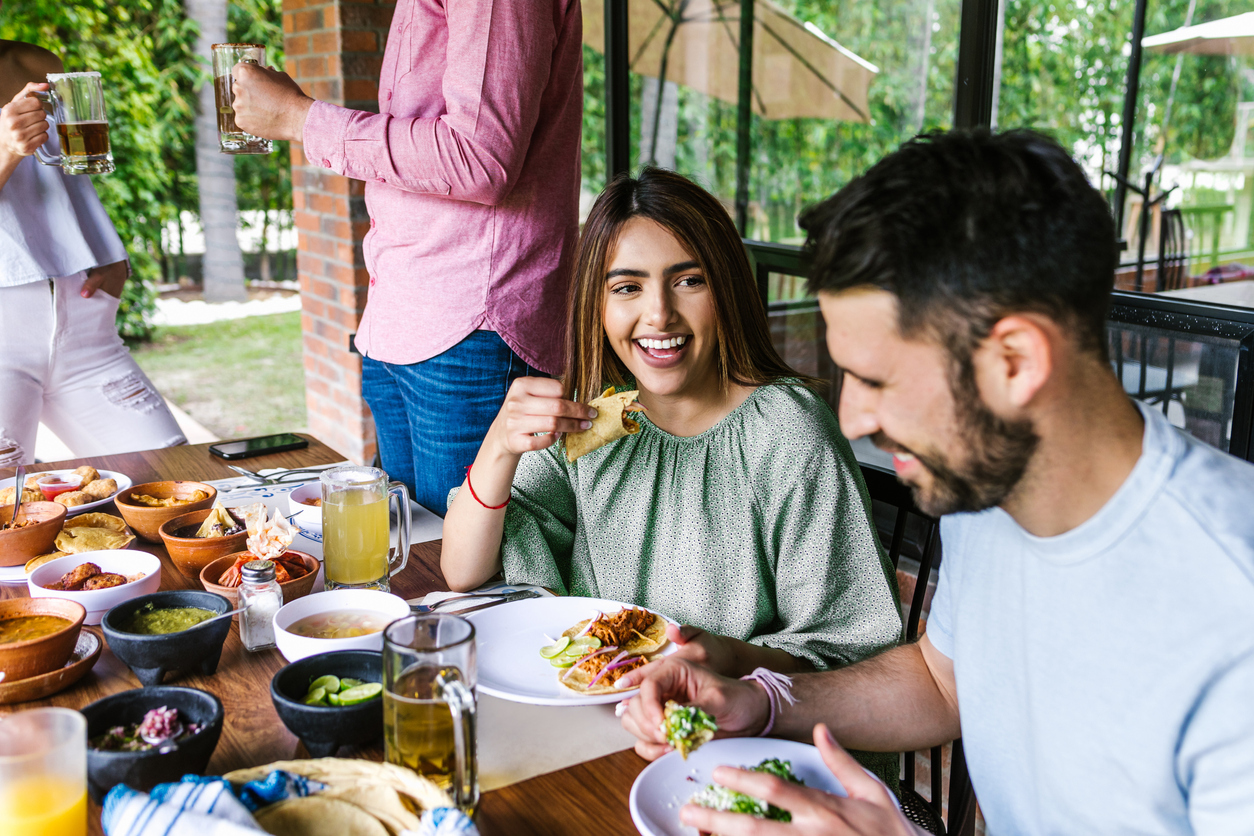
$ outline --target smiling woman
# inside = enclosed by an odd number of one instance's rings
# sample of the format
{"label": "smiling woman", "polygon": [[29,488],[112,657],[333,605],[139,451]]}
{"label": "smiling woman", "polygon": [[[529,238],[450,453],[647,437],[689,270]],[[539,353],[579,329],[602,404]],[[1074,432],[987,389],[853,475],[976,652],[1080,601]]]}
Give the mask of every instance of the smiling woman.
{"label": "smiling woman", "polygon": [[[456,493],[445,520],[442,569],[453,589],[471,589],[502,569],[509,581],[541,584],[565,594],[612,599],[659,611],[675,622],[667,634],[682,656],[726,674],[744,675],[761,666],[784,672],[843,666],[895,644],[901,629],[890,569],[869,524],[868,502],[855,461],[829,406],[774,352],[746,253],[724,208],[700,187],[671,172],[647,168],[638,179],[616,179],[598,199],[585,226],[570,298],[565,380],[521,378],[513,386],[469,473],[474,487]],[[604,387],[637,392],[644,412],[632,414],[640,432],[630,432],[569,462],[557,435],[586,429],[592,414],[588,404]],[[867,763],[889,781],[895,780],[896,755],[869,757]]]}

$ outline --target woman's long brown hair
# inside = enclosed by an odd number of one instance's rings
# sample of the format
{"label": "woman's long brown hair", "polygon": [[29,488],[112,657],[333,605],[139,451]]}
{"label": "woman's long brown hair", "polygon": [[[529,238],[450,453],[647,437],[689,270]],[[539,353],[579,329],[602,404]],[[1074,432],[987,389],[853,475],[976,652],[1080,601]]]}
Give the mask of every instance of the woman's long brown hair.
{"label": "woman's long brown hair", "polygon": [[745,248],[728,213],[716,198],[691,181],[668,170],[646,167],[636,179],[621,175],[611,182],[597,199],[583,228],[569,297],[564,398],[587,401],[599,395],[604,384],[624,385],[628,371],[611,347],[604,331],[603,316],[608,266],[626,221],[636,217],[648,218],[668,230],[699,265],[711,293],[716,317],[717,368],[724,390],[732,383],[748,386],[764,385],[785,378],[796,378],[813,387],[816,382],[789,368],[771,343],[767,318]]}

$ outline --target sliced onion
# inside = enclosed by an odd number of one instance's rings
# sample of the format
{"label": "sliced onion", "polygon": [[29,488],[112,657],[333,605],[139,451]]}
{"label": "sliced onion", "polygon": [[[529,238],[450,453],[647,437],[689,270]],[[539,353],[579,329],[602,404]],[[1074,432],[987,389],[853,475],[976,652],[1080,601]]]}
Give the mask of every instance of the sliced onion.
{"label": "sliced onion", "polygon": [[587,686],[590,689],[612,669],[625,657],[629,655],[629,651],[622,651],[619,655],[614,658],[608,665],[601,670]]}
{"label": "sliced onion", "polygon": [[575,671],[582,662],[602,654],[618,650],[616,645],[596,650],[586,655],[573,663],[571,667],[562,675],[561,680],[564,681]]}
{"label": "sliced onion", "polygon": [[605,614],[599,611],[594,617],[590,619],[583,629],[577,634],[576,638],[582,637],[583,635],[587,634],[592,627],[592,626]]}

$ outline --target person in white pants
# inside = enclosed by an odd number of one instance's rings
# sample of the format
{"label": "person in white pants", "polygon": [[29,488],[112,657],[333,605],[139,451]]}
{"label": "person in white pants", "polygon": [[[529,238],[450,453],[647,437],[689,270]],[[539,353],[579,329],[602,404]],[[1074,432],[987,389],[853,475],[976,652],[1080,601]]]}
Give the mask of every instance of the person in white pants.
{"label": "person in white pants", "polygon": [[49,87],[39,82],[45,74],[62,72],[60,59],[42,48],[10,40],[0,43],[0,118],[0,467],[33,462],[36,431],[41,420],[79,457],[118,453],[187,443],[167,405],[131,357],[116,330],[115,317],[129,269],[125,248],[86,175],[65,175],[58,167],[42,166],[30,155],[50,138],[40,101],[27,94]]}

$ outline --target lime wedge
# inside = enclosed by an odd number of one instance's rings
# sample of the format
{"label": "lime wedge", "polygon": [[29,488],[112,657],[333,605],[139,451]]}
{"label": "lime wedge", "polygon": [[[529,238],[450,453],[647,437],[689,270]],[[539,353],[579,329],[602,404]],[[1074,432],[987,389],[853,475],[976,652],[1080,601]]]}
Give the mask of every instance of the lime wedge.
{"label": "lime wedge", "polygon": [[383,687],[381,683],[367,683],[344,691],[337,695],[339,705],[346,706],[358,704],[376,698],[382,693]]}
{"label": "lime wedge", "polygon": [[548,659],[552,659],[566,649],[571,643],[570,637],[562,636],[554,643],[541,648],[539,652],[542,657]]}
{"label": "lime wedge", "polygon": [[325,704],[325,700],[327,693],[325,688],[319,687],[317,688],[311,688],[303,700],[304,704],[311,705]]}
{"label": "lime wedge", "polygon": [[340,695],[336,693],[328,693],[326,696],[327,703],[332,706],[341,706],[342,703]]}
{"label": "lime wedge", "polygon": [[549,660],[551,665],[558,668],[570,668],[579,657],[570,657],[563,654]]}
{"label": "lime wedge", "polygon": [[318,688],[322,688],[328,693],[335,693],[341,691],[341,686],[340,679],[333,675],[324,675],[314,680],[309,686],[311,691]]}
{"label": "lime wedge", "polygon": [[572,647],[585,648],[589,650],[600,648],[602,644],[601,640],[595,636],[590,635],[586,635],[575,639],[571,642]]}
{"label": "lime wedge", "polygon": [[362,680],[351,678],[342,678],[340,681],[340,685],[339,692],[342,692],[366,683]]}

